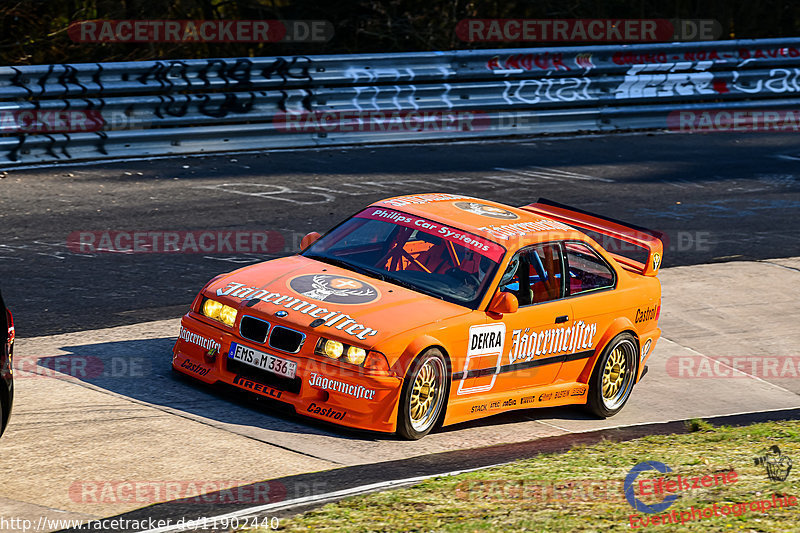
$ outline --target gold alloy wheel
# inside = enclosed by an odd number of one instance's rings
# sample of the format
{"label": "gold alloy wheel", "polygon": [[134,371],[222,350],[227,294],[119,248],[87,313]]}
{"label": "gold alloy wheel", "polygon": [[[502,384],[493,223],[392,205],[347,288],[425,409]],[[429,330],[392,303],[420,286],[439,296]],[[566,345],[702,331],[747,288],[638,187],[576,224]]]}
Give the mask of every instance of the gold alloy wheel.
{"label": "gold alloy wheel", "polygon": [[435,421],[435,417],[438,413],[442,396],[444,368],[440,359],[431,358],[424,363],[417,373],[415,377],[410,397],[409,408],[410,422],[415,431],[424,431]]}
{"label": "gold alloy wheel", "polygon": [[608,359],[605,366],[603,376],[603,397],[607,399],[612,399],[621,388],[623,379],[626,369],[625,359],[620,346],[613,350]]}
{"label": "gold alloy wheel", "polygon": [[603,370],[602,383],[602,399],[607,408],[613,409],[622,404],[627,398],[633,383],[633,375],[634,359],[636,351],[634,346],[629,340],[624,340],[616,345],[606,360]]}

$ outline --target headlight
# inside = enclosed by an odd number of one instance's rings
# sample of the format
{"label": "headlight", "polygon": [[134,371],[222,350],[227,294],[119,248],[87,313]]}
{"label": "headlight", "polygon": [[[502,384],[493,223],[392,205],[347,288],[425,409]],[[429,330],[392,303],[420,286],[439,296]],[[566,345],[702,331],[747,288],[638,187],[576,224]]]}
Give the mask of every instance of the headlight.
{"label": "headlight", "polygon": [[237,310],[234,308],[223,304],[214,300],[206,298],[201,307],[202,314],[212,319],[220,322],[230,327],[234,326],[237,314]]}
{"label": "headlight", "polygon": [[361,366],[367,357],[367,352],[362,348],[345,344],[338,341],[322,338],[320,338],[315,349],[315,353],[332,359],[337,359],[354,365]]}
{"label": "headlight", "polygon": [[223,305],[222,309],[219,315],[219,320],[228,326],[233,327],[236,319],[237,311],[236,309],[229,306]]}
{"label": "headlight", "polygon": [[319,344],[317,348],[318,353],[327,357],[334,359],[338,359],[342,354],[344,350],[344,345],[340,342],[332,340],[321,339]]}
{"label": "headlight", "polygon": [[219,316],[220,312],[224,306],[220,303],[214,300],[208,299],[204,303],[202,307],[203,314],[208,317],[216,320]]}
{"label": "headlight", "polygon": [[350,346],[347,350],[345,354],[344,359],[348,362],[355,365],[361,365],[366,358],[366,352],[364,349],[352,346]]}
{"label": "headlight", "polygon": [[338,341],[322,338],[320,338],[315,348],[315,354],[348,363],[356,366],[360,366],[374,373],[390,373],[390,368],[386,356],[380,352],[374,351],[368,351],[362,348],[342,343]]}

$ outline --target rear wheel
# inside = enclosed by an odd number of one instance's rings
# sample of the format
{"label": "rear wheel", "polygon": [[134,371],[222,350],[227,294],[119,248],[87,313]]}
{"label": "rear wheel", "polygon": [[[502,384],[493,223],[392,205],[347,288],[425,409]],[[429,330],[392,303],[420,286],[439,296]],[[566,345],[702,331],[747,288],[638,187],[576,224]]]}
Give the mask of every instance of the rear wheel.
{"label": "rear wheel", "polygon": [[443,410],[447,395],[447,383],[450,376],[444,356],[441,351],[435,348],[427,350],[416,359],[409,370],[404,381],[398,412],[397,433],[404,438],[412,440],[420,439],[431,431],[438,421]]}
{"label": "rear wheel", "polygon": [[630,333],[622,333],[610,341],[601,354],[596,364],[591,378],[587,404],[588,410],[594,414],[604,418],[612,416],[621,410],[628,399],[634,385],[638,350],[636,340]]}

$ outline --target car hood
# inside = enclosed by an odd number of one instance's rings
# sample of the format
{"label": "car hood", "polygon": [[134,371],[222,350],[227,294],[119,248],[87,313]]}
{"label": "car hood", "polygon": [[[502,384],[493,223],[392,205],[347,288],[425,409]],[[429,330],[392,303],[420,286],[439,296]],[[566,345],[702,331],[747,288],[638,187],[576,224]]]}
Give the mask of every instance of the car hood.
{"label": "car hood", "polygon": [[[237,308],[251,315],[268,317],[271,323],[294,327],[302,331],[370,348],[395,335],[421,326],[468,313],[470,309],[342,268],[297,255],[245,267],[214,279],[204,288],[204,295]],[[246,304],[254,297],[262,300],[251,307]],[[286,311],[286,316],[275,315],[280,311]],[[313,321],[319,322],[314,328],[309,327]]]}

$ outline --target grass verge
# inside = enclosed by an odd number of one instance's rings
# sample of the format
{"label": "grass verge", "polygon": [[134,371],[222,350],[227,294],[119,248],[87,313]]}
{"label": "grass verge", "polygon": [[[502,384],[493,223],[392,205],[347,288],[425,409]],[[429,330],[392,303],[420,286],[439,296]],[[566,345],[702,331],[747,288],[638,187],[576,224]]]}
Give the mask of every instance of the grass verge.
{"label": "grass verge", "polygon": [[[800,504],[763,510],[750,507],[753,501],[772,500],[774,495],[800,497],[800,465],[783,482],[769,479],[764,465],[755,464],[754,458],[776,444],[784,456],[800,462],[800,421],[771,422],[741,427],[714,427],[702,421],[692,421],[688,434],[647,437],[620,443],[604,441],[594,445],[576,447],[566,453],[542,455],[505,466],[452,477],[435,478],[409,488],[354,497],[281,521],[280,531],[501,531],[595,532],[604,531],[716,531],[775,532],[800,531]],[[655,514],[635,511],[626,498],[622,485],[631,468],[644,461],[657,461],[670,467],[674,472],[665,475],[652,470],[641,473],[633,484],[635,496],[648,505],[662,501],[666,493],[657,496],[643,495],[638,481],[656,478],[672,480],[718,474],[717,485],[705,486],[675,493],[679,498],[665,511]],[[638,521],[631,527],[631,514],[645,520],[663,516],[674,511],[678,518],[678,524],[644,525]],[[682,513],[715,505],[720,514],[680,523]],[[726,472],[729,482],[721,481]]]}

